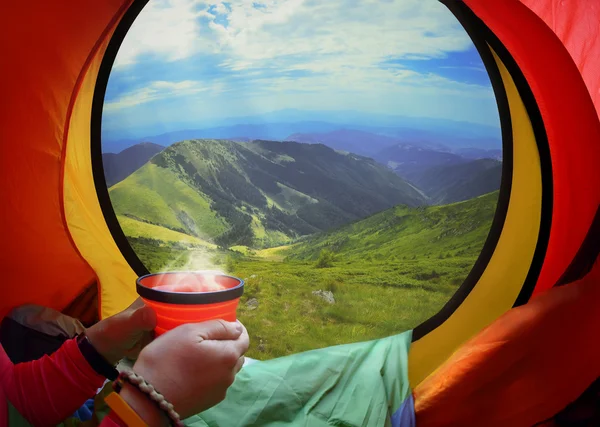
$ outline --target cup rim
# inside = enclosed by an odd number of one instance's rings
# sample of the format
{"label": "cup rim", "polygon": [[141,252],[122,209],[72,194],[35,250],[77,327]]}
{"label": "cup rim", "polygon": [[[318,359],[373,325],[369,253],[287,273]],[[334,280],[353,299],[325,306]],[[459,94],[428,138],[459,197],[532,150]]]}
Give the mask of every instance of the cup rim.
{"label": "cup rim", "polygon": [[193,305],[210,304],[231,301],[241,297],[244,291],[244,281],[240,278],[225,274],[215,273],[216,276],[226,277],[235,280],[239,282],[236,286],[222,290],[205,292],[187,292],[183,293],[158,290],[144,286],[141,282],[146,278],[154,276],[170,274],[205,274],[208,272],[198,271],[170,271],[148,274],[141,276],[136,279],[136,290],[139,296],[153,302],[184,305]]}

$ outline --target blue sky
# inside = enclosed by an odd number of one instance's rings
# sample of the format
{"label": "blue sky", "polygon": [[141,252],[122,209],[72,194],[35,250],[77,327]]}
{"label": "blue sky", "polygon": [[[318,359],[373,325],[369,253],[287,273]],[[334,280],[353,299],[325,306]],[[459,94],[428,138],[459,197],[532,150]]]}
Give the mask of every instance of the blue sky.
{"label": "blue sky", "polygon": [[448,10],[436,0],[233,0],[228,2],[188,0],[151,0],[135,22],[122,45],[109,80],[103,118],[103,132],[108,135],[126,137],[152,135],[157,129],[170,130],[216,126],[225,118],[256,115],[283,109],[330,111],[349,110],[380,114],[449,119],[498,126],[497,108],[487,74],[476,51],[464,30]]}

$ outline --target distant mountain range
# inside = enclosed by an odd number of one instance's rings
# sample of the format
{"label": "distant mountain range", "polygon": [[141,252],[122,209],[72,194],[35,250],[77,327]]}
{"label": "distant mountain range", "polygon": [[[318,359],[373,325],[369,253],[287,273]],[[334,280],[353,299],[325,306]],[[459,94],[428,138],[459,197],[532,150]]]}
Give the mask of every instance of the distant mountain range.
{"label": "distant mountain range", "polygon": [[456,150],[453,152],[465,158],[472,159],[484,159],[486,158],[498,160],[502,160],[502,149],[486,149],[474,148],[462,148]]}
{"label": "distant mountain range", "polygon": [[418,173],[424,170],[435,166],[460,164],[468,161],[467,159],[451,152],[445,151],[441,151],[417,145],[401,143],[383,149],[376,154],[374,158],[381,163],[386,165],[404,178],[410,179],[414,173]]}
{"label": "distant mountain range", "polygon": [[109,187],[121,181],[144,165],[155,155],[162,151],[165,147],[160,145],[148,142],[143,142],[130,147],[118,153],[103,153],[103,165],[106,183]]}
{"label": "distant mountain range", "polygon": [[396,205],[419,206],[427,204],[426,198],[416,189],[386,167],[371,159],[354,154],[343,154],[321,144],[264,141],[240,142],[204,139],[183,141],[167,148],[126,179],[110,188],[110,195],[116,213],[134,220],[157,225],[224,245],[270,246],[286,242],[296,237],[329,229],[370,215]]}
{"label": "distant mountain range", "polygon": [[434,145],[441,145],[454,149],[462,148],[497,149],[501,148],[499,127],[431,118],[420,118],[385,115],[348,111],[315,111],[283,110],[276,112],[253,116],[232,118],[215,122],[210,125],[191,125],[187,128],[180,124],[177,131],[156,127],[157,133],[152,134],[150,129],[139,137],[128,137],[123,133],[104,131],[102,140],[104,152],[119,152],[142,141],[148,141],[167,146],[173,143],[188,139],[271,140],[281,141],[299,134],[324,134],[344,130],[367,132],[382,137],[388,137],[404,143],[416,143]]}
{"label": "distant mountain range", "polygon": [[[321,143],[339,151],[350,152],[377,159],[379,153],[392,146],[402,144],[406,144],[405,139],[401,138],[388,136],[359,130],[347,129],[340,129],[325,133],[298,133],[287,136],[286,141],[291,141],[307,143]],[[429,141],[418,140],[413,142],[416,146],[438,151],[451,152],[450,148],[442,144]]]}

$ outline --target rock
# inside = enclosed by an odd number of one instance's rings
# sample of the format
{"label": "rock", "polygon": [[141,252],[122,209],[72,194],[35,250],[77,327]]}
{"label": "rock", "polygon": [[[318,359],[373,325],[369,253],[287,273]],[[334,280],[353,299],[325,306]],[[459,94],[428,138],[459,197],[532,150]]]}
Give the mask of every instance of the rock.
{"label": "rock", "polygon": [[258,308],[259,304],[258,300],[255,298],[250,298],[246,303],[247,308],[250,310],[254,310]]}
{"label": "rock", "polygon": [[330,304],[335,304],[334,294],[330,291],[316,290],[318,291],[313,291],[312,294],[323,299]]}

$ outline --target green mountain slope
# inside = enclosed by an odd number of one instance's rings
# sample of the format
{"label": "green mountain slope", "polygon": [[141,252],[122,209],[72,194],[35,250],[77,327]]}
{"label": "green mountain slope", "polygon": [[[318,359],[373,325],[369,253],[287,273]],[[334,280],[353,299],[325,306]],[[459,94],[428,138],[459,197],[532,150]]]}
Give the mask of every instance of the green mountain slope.
{"label": "green mountain slope", "polygon": [[227,223],[210,209],[210,200],[179,179],[176,173],[150,163],[135,172],[123,181],[110,188],[109,192],[115,212],[119,215],[161,226],[176,231],[209,240],[224,232],[228,227]]}
{"label": "green mountain slope", "polygon": [[325,249],[346,260],[363,260],[368,259],[383,260],[391,257],[409,259],[421,257],[445,258],[459,256],[472,256],[478,254],[481,250],[482,243],[489,232],[495,211],[498,195],[498,191],[464,202],[441,206],[414,208],[399,206],[374,215],[370,217],[329,232],[309,237],[287,249],[282,250],[281,254],[287,254],[290,259],[301,260],[316,260]]}
{"label": "green mountain slope", "polygon": [[117,214],[158,225],[215,242],[220,245],[274,246],[295,238],[345,224],[399,204],[417,206],[426,203],[422,195],[410,185],[392,172],[370,159],[351,154],[342,154],[322,145],[311,145],[288,142],[257,141],[246,143],[221,140],[191,140],[175,144],[154,157],[151,161],[126,179],[110,189],[111,198]]}
{"label": "green mountain slope", "polygon": [[193,245],[213,249],[217,248],[215,245],[190,235],[175,231],[156,225],[138,221],[129,217],[122,216],[118,216],[119,223],[125,235],[130,239],[150,238],[165,244],[174,244]]}
{"label": "green mountain slope", "polygon": [[142,142],[126,149],[117,154],[113,153],[103,153],[102,155],[105,178],[107,186],[111,186],[121,181],[141,167],[155,155],[166,147],[148,142]]}
{"label": "green mountain slope", "polygon": [[492,159],[480,159],[461,164],[437,166],[413,173],[406,177],[426,194],[432,204],[444,204],[467,200],[499,189],[502,175],[502,162]]}

